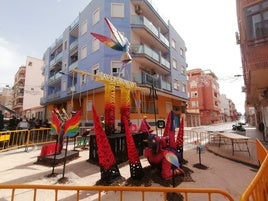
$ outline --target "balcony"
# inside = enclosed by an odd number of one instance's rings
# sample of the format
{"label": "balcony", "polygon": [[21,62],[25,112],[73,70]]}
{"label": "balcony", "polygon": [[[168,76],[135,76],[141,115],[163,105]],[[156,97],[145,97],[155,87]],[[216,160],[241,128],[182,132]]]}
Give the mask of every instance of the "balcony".
{"label": "balcony", "polygon": [[54,83],[61,80],[62,74],[58,72],[59,73],[57,73],[54,75],[50,77],[49,76],[48,82],[49,84]]}
{"label": "balcony", "polygon": [[154,75],[150,75],[146,73],[141,73],[143,74],[138,74],[133,76],[133,82],[137,82],[135,83],[142,85],[147,85],[151,87],[154,81],[154,86],[159,89],[171,92],[172,87],[171,84],[171,83],[165,81],[160,78],[157,79],[152,76]]}
{"label": "balcony", "polygon": [[77,48],[78,48],[78,39],[75,40],[70,44],[69,49],[70,53]]}
{"label": "balcony", "polygon": [[137,54],[145,54],[149,57],[156,61],[156,62],[160,62],[160,57],[158,52],[157,52],[145,45],[133,45],[132,50],[131,48],[132,53]]}
{"label": "balcony", "polygon": [[[143,16],[131,16],[131,25],[133,29],[133,31],[139,35],[142,35],[144,41],[156,41],[157,48],[158,48],[162,51],[164,51],[164,49],[169,47],[169,42],[167,38],[160,32],[158,28],[153,25],[153,23]],[[157,40],[154,39],[159,39]],[[145,31],[146,29],[146,33]],[[151,34],[151,38],[150,36]],[[138,31],[139,30],[141,31]]]}
{"label": "balcony", "polygon": [[69,67],[69,72],[70,72],[74,69],[78,67],[78,61],[76,61],[72,63]]}

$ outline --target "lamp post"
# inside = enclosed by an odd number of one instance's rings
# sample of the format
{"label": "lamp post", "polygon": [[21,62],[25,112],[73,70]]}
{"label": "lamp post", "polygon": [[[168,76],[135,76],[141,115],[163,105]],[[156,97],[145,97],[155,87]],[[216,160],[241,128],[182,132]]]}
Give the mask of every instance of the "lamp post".
{"label": "lamp post", "polygon": [[158,75],[154,73],[152,76],[152,84],[150,89],[149,98],[149,99],[153,99],[153,108],[154,112],[155,124],[156,134],[158,134],[156,122],[157,122],[156,109],[156,105],[155,100],[158,100],[158,97],[156,91],[154,81],[155,83],[155,74],[156,76]]}

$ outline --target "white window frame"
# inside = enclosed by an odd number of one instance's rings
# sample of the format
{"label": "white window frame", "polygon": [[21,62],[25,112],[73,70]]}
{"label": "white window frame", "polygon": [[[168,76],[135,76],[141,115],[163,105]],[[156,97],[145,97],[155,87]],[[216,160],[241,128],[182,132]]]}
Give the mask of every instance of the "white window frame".
{"label": "white window frame", "polygon": [[196,80],[192,80],[191,82],[190,80],[190,88],[197,88],[197,81]]}
{"label": "white window frame", "polygon": [[176,59],[174,58],[172,58],[172,65],[174,69],[178,69],[178,63]]}
{"label": "white window frame", "polygon": [[[94,74],[94,75],[98,73],[100,71],[99,67],[100,68],[99,64],[94,64],[96,65],[92,66],[92,74]],[[94,81],[94,76],[93,79]]]}
{"label": "white window frame", "polygon": [[126,17],[125,16],[124,11],[125,13],[124,4],[125,3],[111,3],[111,17],[122,18]]}
{"label": "white window frame", "polygon": [[[121,61],[112,61],[111,64],[111,72],[110,74],[114,76],[124,77],[125,75],[125,68],[121,73],[122,63]],[[119,74],[120,72],[120,76]]]}
{"label": "white window frame", "polygon": [[87,80],[87,76],[85,74],[81,74],[80,77],[80,84],[81,86],[86,84]]}
{"label": "white window frame", "polygon": [[100,20],[100,8],[97,8],[92,14],[92,25],[93,25],[97,24]]}
{"label": "white window frame", "polygon": [[180,84],[179,85],[179,80],[175,79],[173,81],[173,87],[175,90],[179,90]]}
{"label": "white window frame", "polygon": [[174,38],[173,40],[172,38],[171,43],[172,48],[176,49],[176,42]]}
{"label": "white window frame", "polygon": [[187,86],[184,82],[182,85],[182,92],[186,93],[187,89]]}
{"label": "white window frame", "polygon": [[81,59],[83,59],[87,57],[87,46],[86,45],[82,47],[81,48]]}
{"label": "white window frame", "polygon": [[98,39],[94,38],[92,40],[92,52],[94,52],[100,49],[100,41]]}
{"label": "white window frame", "polygon": [[87,33],[87,20],[86,20],[82,22],[81,31],[81,35],[83,35]]}

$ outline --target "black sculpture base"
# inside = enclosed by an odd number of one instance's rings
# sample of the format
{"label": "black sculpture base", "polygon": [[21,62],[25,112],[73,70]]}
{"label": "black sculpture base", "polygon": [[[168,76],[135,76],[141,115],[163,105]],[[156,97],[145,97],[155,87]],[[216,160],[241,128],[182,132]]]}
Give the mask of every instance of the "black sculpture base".
{"label": "black sculpture base", "polygon": [[[54,155],[40,156],[37,157],[37,162],[34,164],[39,164],[51,167],[53,167],[53,163],[55,166],[62,165],[63,165],[65,160],[65,150],[61,150],[63,151],[61,153],[56,155],[55,162],[54,164]],[[75,150],[69,150],[71,151],[67,151],[66,162],[70,161],[79,157],[79,151]]]}

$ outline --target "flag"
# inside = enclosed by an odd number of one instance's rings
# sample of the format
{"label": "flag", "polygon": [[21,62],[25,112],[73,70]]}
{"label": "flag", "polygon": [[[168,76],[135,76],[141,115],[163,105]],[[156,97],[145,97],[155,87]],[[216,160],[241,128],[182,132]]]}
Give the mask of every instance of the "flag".
{"label": "flag", "polygon": [[81,121],[81,110],[79,110],[76,114],[66,121],[64,127],[64,135],[67,137],[73,137],[78,134],[79,129],[79,125]]}
{"label": "flag", "polygon": [[99,34],[95,33],[91,33],[92,37],[93,36],[101,42],[105,44],[107,46],[115,50],[119,51],[123,51],[123,47],[118,43],[116,42],[112,39],[106,36]]}
{"label": "flag", "polygon": [[51,128],[51,132],[54,134],[59,134],[60,130],[60,120],[59,120],[57,115],[53,110],[52,113],[52,119]]}

